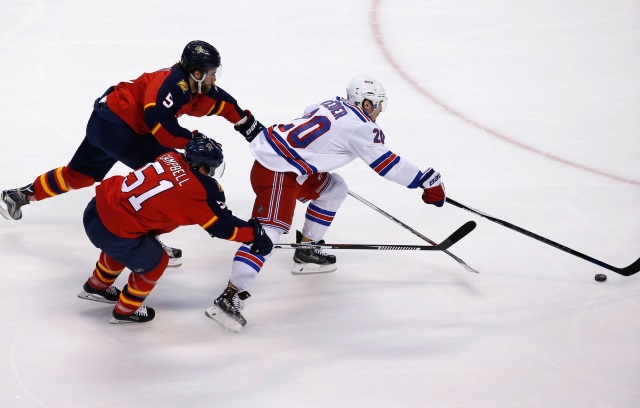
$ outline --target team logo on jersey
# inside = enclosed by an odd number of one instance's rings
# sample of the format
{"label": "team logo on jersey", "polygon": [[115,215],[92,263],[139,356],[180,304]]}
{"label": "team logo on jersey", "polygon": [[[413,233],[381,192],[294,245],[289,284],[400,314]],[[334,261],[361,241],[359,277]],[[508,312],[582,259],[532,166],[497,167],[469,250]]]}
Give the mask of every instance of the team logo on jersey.
{"label": "team logo on jersey", "polygon": [[180,89],[185,93],[188,91],[189,87],[185,80],[183,79],[181,79],[177,84]]}

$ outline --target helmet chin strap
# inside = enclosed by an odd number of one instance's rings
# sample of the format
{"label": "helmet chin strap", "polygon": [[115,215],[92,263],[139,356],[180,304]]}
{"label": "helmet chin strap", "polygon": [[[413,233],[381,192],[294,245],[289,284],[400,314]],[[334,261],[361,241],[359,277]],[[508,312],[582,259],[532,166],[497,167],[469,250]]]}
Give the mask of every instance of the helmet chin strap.
{"label": "helmet chin strap", "polygon": [[202,79],[200,80],[196,79],[193,75],[194,74],[190,74],[190,76],[198,85],[198,93],[202,93],[201,90],[202,83],[205,79],[207,76],[206,72],[205,74],[204,72]]}

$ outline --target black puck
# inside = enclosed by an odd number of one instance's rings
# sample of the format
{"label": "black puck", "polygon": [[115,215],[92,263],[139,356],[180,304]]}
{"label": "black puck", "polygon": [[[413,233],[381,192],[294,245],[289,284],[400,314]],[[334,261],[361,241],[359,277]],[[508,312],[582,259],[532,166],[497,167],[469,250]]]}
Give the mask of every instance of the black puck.
{"label": "black puck", "polygon": [[595,276],[595,280],[599,282],[603,282],[607,280],[607,276],[604,274],[596,274]]}

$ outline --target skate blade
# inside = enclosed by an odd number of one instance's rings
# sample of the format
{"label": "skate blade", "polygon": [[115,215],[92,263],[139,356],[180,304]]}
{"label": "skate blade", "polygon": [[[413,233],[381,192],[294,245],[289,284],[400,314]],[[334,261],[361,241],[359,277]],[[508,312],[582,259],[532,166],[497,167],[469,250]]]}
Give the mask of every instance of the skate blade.
{"label": "skate blade", "polygon": [[226,329],[231,332],[237,333],[241,330],[243,326],[238,322],[228,316],[215,305],[205,310],[205,315]]}
{"label": "skate blade", "polygon": [[182,259],[180,258],[171,258],[170,256],[169,261],[167,267],[180,267],[182,264]]}
{"label": "skate blade", "polygon": [[124,324],[135,323],[142,324],[150,322],[148,321],[143,322],[128,320],[123,320],[117,319],[114,317],[112,317],[109,322],[111,324]]}
{"label": "skate blade", "polygon": [[105,298],[101,296],[99,296],[82,291],[82,292],[78,293],[77,297],[82,299],[99,302],[102,303],[112,304],[116,304],[117,300],[112,301]]}
{"label": "skate blade", "polygon": [[337,270],[337,264],[331,264],[321,265],[310,263],[294,263],[294,264],[290,272],[294,275],[305,275],[316,274],[329,273],[333,272]]}
{"label": "skate blade", "polygon": [[5,219],[10,220],[14,219],[9,215],[7,208],[5,208],[5,206],[4,202],[0,202],[0,215],[2,215]]}

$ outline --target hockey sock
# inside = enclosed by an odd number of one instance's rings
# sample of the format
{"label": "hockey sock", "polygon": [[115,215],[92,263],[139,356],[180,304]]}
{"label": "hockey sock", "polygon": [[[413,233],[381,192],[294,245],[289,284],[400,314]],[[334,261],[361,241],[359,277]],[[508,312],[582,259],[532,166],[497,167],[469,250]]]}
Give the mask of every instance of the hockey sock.
{"label": "hockey sock", "polygon": [[325,210],[312,203],[308,206],[306,213],[304,225],[302,230],[304,236],[311,239],[312,241],[316,241],[322,238],[334,219],[336,212]]}
{"label": "hockey sock", "polygon": [[35,200],[41,200],[59,195],[67,192],[73,189],[79,189],[93,185],[95,181],[92,177],[85,175],[73,170],[69,169],[67,165],[49,171],[37,177],[33,184],[35,193]]}
{"label": "hockey sock", "polygon": [[95,289],[104,290],[112,285],[123,270],[125,266],[107,255],[106,253],[102,252],[91,277],[88,280],[89,285]]}
{"label": "hockey sock", "polygon": [[145,273],[138,273],[132,272],[129,276],[127,285],[122,290],[115,308],[116,313],[123,315],[128,315],[134,312],[139,308],[155,286],[157,282],[164,272],[168,264],[169,259],[167,253],[163,251],[160,263],[153,269]]}

